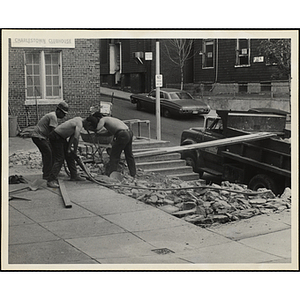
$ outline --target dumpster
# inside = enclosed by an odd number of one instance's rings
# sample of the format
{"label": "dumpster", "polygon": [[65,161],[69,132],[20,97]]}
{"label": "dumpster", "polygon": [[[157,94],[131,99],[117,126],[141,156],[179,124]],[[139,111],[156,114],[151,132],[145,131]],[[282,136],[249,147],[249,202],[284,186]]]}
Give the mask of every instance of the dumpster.
{"label": "dumpster", "polygon": [[17,116],[15,116],[9,115],[9,135],[10,137],[14,137],[17,136],[18,132],[18,129]]}

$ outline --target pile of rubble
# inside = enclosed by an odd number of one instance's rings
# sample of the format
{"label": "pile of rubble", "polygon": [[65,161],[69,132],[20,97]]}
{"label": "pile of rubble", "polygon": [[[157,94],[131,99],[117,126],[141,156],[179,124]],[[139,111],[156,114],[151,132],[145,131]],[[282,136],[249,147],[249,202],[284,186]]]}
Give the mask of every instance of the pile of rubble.
{"label": "pile of rubble", "polygon": [[291,190],[287,187],[281,196],[275,196],[272,191],[264,189],[254,192],[248,189],[246,185],[230,183],[227,181],[222,182],[221,185],[214,184],[207,186],[200,180],[186,182],[175,178],[168,178],[154,174],[138,172],[137,178],[133,180],[129,176],[125,176],[122,182],[125,186],[115,188],[119,193],[123,193],[136,199],[159,208],[175,216],[202,227],[206,227],[216,223],[224,223],[252,217],[256,215],[277,213],[291,208]]}
{"label": "pile of rubble", "polygon": [[[138,200],[156,207],[175,216],[197,225],[204,227],[217,223],[224,223],[241,219],[248,218],[261,214],[266,214],[277,213],[291,208],[291,190],[287,187],[283,194],[279,196],[274,195],[270,190],[262,189],[256,193],[248,189],[246,185],[222,182],[221,185],[213,184],[208,186],[204,185],[202,180],[190,181],[183,181],[177,178],[172,178],[152,173],[146,173],[139,169],[137,175],[134,179],[128,175],[128,170],[123,166],[123,180],[117,184],[110,186],[119,193],[125,194]],[[9,157],[9,166],[22,165],[30,169],[42,169],[41,153],[37,150],[26,152],[16,152]],[[93,177],[102,176],[109,182],[115,182],[105,175],[105,166],[106,162],[99,164],[90,163],[85,165]]]}
{"label": "pile of rubble", "polygon": [[10,168],[16,166],[25,166],[29,169],[34,169],[36,168],[41,169],[42,165],[42,159],[39,150],[33,150],[26,152],[22,151],[18,151],[14,153],[9,156],[9,166]]}

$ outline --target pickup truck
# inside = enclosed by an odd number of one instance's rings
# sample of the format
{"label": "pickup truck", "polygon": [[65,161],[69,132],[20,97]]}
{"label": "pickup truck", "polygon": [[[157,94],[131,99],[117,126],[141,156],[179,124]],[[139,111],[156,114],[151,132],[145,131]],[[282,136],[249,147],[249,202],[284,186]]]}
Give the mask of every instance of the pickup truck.
{"label": "pickup truck", "polygon": [[[286,120],[286,116],[272,112],[239,111],[217,110],[215,115],[206,115],[203,128],[191,128],[182,132],[180,146],[216,140],[220,140],[220,146],[186,151],[181,153],[182,157],[186,160],[187,164],[193,167],[194,172],[199,173],[201,178],[204,172],[217,176],[222,179],[230,182],[247,184],[249,188],[256,191],[260,188],[266,188],[271,190],[276,194],[281,193],[285,187],[291,187],[291,154],[290,131],[285,129]],[[244,142],[237,144],[222,146],[222,139],[254,133],[267,132],[274,133],[273,137],[255,141]]]}

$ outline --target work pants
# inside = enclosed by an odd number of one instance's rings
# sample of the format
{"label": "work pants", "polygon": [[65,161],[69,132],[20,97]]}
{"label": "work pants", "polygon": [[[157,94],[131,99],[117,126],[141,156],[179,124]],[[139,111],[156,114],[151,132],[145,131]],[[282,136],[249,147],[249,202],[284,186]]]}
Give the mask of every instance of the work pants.
{"label": "work pants", "polygon": [[41,139],[36,137],[32,137],[32,140],[35,145],[36,145],[41,153],[42,157],[42,163],[43,165],[42,170],[43,174],[43,178],[46,179],[49,177],[50,172],[52,168],[54,159],[53,154],[52,148],[50,143],[49,140],[45,139]]}
{"label": "work pants", "polygon": [[76,165],[74,157],[72,154],[67,152],[68,147],[68,143],[66,139],[63,138],[58,134],[54,131],[49,135],[49,139],[52,147],[54,158],[53,166],[49,175],[48,182],[56,180],[63,164],[65,159],[66,160],[68,169],[69,169],[71,178],[76,178],[77,176],[77,172]]}
{"label": "work pants", "polygon": [[110,163],[109,176],[113,171],[117,171],[118,166],[120,159],[122,151],[124,150],[125,157],[130,174],[133,178],[136,174],[136,167],[134,157],[132,151],[132,143],[133,135],[132,131],[128,129],[129,130],[122,130],[118,131],[115,135],[112,143],[112,147],[110,157]]}

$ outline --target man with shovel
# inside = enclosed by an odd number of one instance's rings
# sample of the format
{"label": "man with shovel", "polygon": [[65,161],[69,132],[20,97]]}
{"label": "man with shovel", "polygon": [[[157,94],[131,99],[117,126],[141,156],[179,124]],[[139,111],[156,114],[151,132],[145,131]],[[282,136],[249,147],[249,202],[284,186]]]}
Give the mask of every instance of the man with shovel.
{"label": "man with shovel", "polygon": [[112,172],[117,171],[118,165],[122,151],[124,150],[126,160],[131,177],[135,177],[136,173],[136,169],[135,160],[132,151],[132,147],[133,133],[124,122],[116,118],[108,116],[102,117],[102,114],[97,112],[91,116],[84,120],[84,126],[86,130],[90,130],[96,132],[108,131],[114,136],[110,156],[110,161],[109,176]]}
{"label": "man with shovel", "polygon": [[54,162],[47,181],[47,187],[58,188],[57,178],[63,164],[64,160],[66,160],[69,171],[70,171],[71,181],[85,181],[85,178],[80,177],[77,173],[77,170],[75,160],[79,141],[80,133],[83,127],[83,118],[79,117],[74,118],[66,121],[58,126],[50,133],[49,138],[53,151],[54,158]]}
{"label": "man with shovel", "polygon": [[43,175],[43,179],[48,179],[53,163],[53,155],[50,142],[49,141],[49,136],[53,129],[58,126],[58,119],[63,119],[68,112],[68,105],[65,101],[61,101],[57,106],[56,110],[47,114],[42,117],[34,128],[33,132],[32,132],[31,136],[33,143],[37,146],[41,153],[42,157],[42,162],[43,166],[42,169]]}

